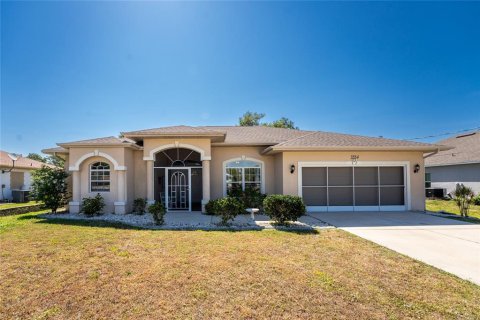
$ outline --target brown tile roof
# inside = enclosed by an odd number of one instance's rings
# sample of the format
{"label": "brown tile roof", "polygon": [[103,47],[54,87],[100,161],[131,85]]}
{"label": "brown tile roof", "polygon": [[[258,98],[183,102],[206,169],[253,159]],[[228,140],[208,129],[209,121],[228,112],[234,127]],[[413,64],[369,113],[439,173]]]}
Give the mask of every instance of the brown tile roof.
{"label": "brown tile roof", "polygon": [[[34,169],[38,169],[45,165],[51,167],[55,167],[52,165],[48,164],[20,156],[15,162],[15,168],[24,169],[28,169],[32,170]],[[11,168],[13,163],[11,158],[8,156],[8,152],[1,150],[0,151],[0,167],[5,168]]]}
{"label": "brown tile roof", "polygon": [[271,146],[265,152],[287,150],[345,150],[354,148],[358,150],[413,150],[430,151],[445,148],[441,146],[417,142],[343,134],[317,131],[308,131],[260,126],[247,127],[235,126],[201,126],[197,127],[187,126],[175,126],[126,132],[121,133],[127,138],[109,137],[58,144],[60,147],[98,145],[123,145],[128,144],[137,147],[131,139],[140,140],[144,137],[210,137],[214,146],[254,145]]}
{"label": "brown tile roof", "polygon": [[454,148],[453,149],[439,152],[439,153],[426,158],[425,163],[426,166],[436,166],[449,165],[473,163],[480,163],[480,130],[469,133],[455,136],[439,141],[438,144],[446,145]]}
{"label": "brown tile roof", "polygon": [[272,145],[294,138],[295,138],[303,135],[311,131],[304,131],[291,129],[277,128],[262,126],[243,127],[239,126],[210,126],[206,127],[201,127],[213,130],[217,130],[226,132],[225,141],[216,145]]}
{"label": "brown tile roof", "polygon": [[430,144],[403,140],[390,139],[346,134],[328,132],[314,131],[270,147],[268,151],[299,150],[352,150],[408,150],[433,151],[443,147]]}
{"label": "brown tile roof", "polygon": [[114,136],[110,136],[108,137],[96,138],[92,139],[76,141],[71,142],[59,143],[58,145],[62,147],[74,146],[103,145],[131,145],[136,143],[132,140],[127,138],[119,138]]}
{"label": "brown tile roof", "polygon": [[223,131],[213,130],[202,127],[198,127],[179,125],[181,126],[174,126],[164,127],[149,129],[126,132],[122,132],[121,134],[127,137],[143,136],[150,135],[191,135],[189,134],[196,135],[223,135],[226,133]]}
{"label": "brown tile roof", "polygon": [[61,153],[68,153],[68,149],[66,149],[62,147],[51,147],[53,148],[42,149],[42,153],[48,154]]}

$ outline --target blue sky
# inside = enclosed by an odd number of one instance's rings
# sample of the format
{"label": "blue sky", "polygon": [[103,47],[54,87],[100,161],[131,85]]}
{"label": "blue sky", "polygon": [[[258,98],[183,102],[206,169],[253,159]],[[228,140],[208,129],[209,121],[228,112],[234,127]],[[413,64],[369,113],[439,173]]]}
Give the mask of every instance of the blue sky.
{"label": "blue sky", "polygon": [[180,124],[195,125],[235,125],[242,113],[248,110],[267,113],[267,122],[283,116],[290,118],[301,128],[397,138],[411,138],[444,133],[480,126],[480,3],[243,3],[21,2],[1,2],[1,149],[21,153],[36,152],[60,142],[113,135],[123,131]]}

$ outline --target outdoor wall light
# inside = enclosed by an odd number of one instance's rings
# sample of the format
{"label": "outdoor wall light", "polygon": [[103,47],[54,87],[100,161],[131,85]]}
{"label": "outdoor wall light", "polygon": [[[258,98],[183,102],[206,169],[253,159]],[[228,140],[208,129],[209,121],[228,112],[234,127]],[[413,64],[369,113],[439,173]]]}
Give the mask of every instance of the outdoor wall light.
{"label": "outdoor wall light", "polygon": [[420,165],[418,164],[417,163],[414,167],[414,173],[418,173],[420,169]]}
{"label": "outdoor wall light", "polygon": [[292,175],[295,171],[295,166],[296,165],[292,164],[290,166],[290,172]]}

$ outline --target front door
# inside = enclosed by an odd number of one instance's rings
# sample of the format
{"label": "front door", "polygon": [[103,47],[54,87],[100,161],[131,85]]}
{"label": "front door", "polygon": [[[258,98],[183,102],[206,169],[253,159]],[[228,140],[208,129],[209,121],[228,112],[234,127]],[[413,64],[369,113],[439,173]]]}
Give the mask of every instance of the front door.
{"label": "front door", "polygon": [[191,210],[190,205],[190,189],[190,169],[174,168],[167,168],[167,177],[166,182],[167,184],[168,210],[182,210],[189,211]]}

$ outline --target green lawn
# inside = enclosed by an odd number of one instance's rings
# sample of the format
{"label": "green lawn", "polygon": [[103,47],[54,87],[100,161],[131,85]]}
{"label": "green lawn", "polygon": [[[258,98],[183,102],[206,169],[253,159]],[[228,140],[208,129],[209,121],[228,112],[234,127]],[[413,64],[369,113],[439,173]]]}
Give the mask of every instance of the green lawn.
{"label": "green lawn", "polygon": [[413,319],[480,319],[480,287],[441,271],[340,230],[332,229],[309,233],[301,233],[278,231],[246,231],[242,232],[214,231],[166,231],[140,230],[106,223],[42,219],[31,213],[23,215],[0,217],[0,313],[2,319],[247,319]]}
{"label": "green lawn", "polygon": [[30,202],[22,203],[0,203],[0,210],[14,208],[28,206],[40,204],[39,202],[33,201],[28,201]]}
{"label": "green lawn", "polygon": [[[439,200],[435,199],[437,200],[426,200],[426,208],[428,211],[437,212],[442,211],[458,215],[460,215],[459,209],[454,200]],[[472,217],[480,219],[480,206],[474,206],[472,205],[470,209],[469,216]]]}

